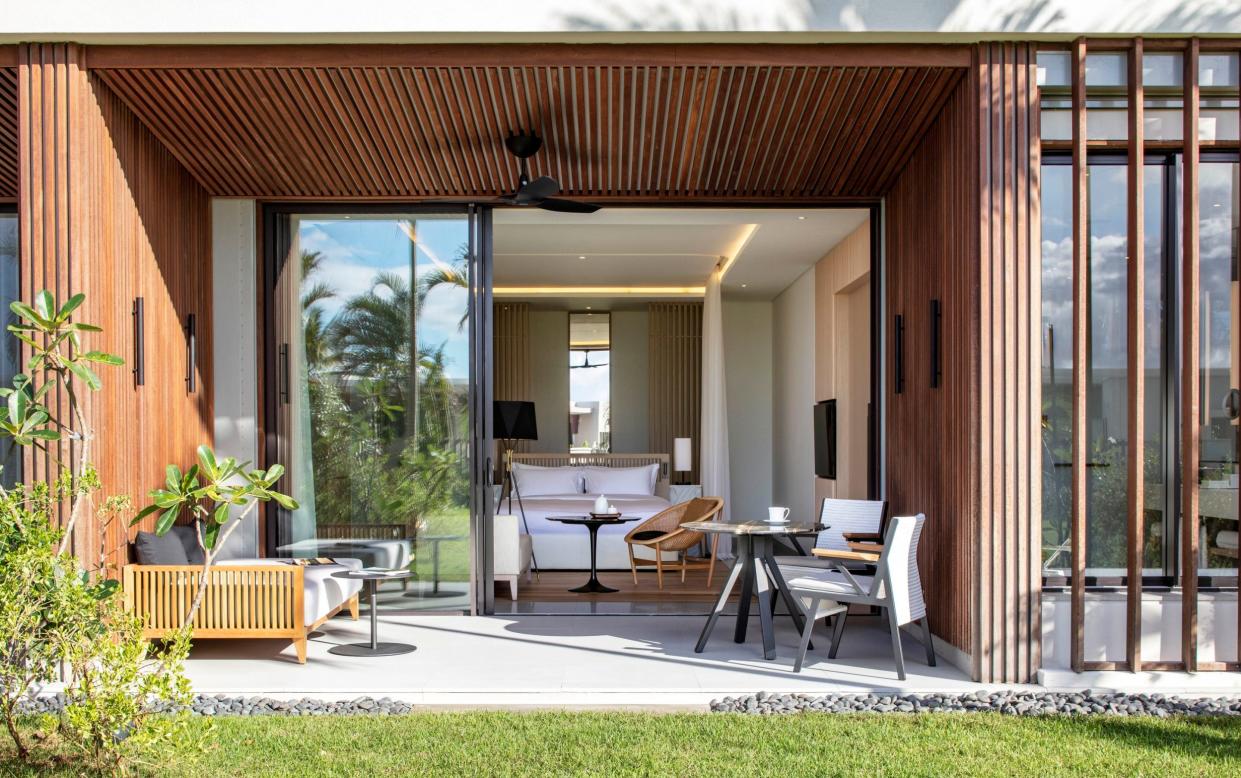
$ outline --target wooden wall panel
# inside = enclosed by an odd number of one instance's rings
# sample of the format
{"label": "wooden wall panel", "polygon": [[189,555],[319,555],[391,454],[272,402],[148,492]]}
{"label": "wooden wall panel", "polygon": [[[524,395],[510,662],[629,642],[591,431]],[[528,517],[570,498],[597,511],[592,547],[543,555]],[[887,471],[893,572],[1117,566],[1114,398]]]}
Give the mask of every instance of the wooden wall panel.
{"label": "wooden wall panel", "polygon": [[648,304],[649,350],[648,438],[651,452],[672,454],[675,437],[689,437],[694,439],[692,469],[689,474],[689,483],[698,483],[699,472],[698,443],[701,433],[702,329],[702,302],[658,302]]}
{"label": "wooden wall panel", "polygon": [[531,400],[530,337],[530,304],[523,302],[498,302],[494,304],[493,346],[494,358],[493,395],[495,400]]}
{"label": "wooden wall panel", "polygon": [[[887,494],[893,514],[923,511],[928,518],[919,555],[934,633],[972,657],[975,677],[985,681],[1030,682],[1039,665],[1039,547],[1040,485],[1037,348],[1038,286],[1037,120],[1033,48],[1022,45],[997,44],[978,47],[976,66],[950,98],[887,196],[887,353],[893,354],[892,317],[905,317],[903,391],[897,395],[893,360],[887,362]],[[930,387],[930,300],[941,300],[943,336],[940,386]]]}
{"label": "wooden wall panel", "polygon": [[[129,494],[140,508],[148,490],[162,481],[165,463],[189,464],[197,444],[212,441],[210,213],[208,195],[110,90],[82,67],[82,51],[74,45],[22,45],[19,72],[21,149],[20,216],[23,294],[29,297],[42,288],[54,288],[60,297],[80,291],[88,295],[81,317],[105,328],[91,344],[126,358],[127,367],[101,369],[105,388],[85,402],[88,421],[95,431],[96,461],[106,494]],[[79,528],[74,550],[90,563],[98,560],[101,546],[111,562],[122,562],[129,530],[121,523],[105,531],[93,522]],[[146,385],[136,387],[130,367],[134,357],[133,298],[144,296],[146,313]],[[188,392],[186,339],[182,326],[191,312],[197,317],[196,392]]]}
{"label": "wooden wall panel", "polygon": [[0,67],[0,201],[16,199],[18,190],[18,130],[17,107],[18,101],[17,78],[17,68]]}

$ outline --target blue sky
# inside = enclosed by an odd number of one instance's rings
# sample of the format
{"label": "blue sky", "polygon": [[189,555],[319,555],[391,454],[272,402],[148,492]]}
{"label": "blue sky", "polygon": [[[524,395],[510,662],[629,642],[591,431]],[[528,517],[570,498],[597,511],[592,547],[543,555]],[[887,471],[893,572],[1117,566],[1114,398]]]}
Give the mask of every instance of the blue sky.
{"label": "blue sky", "polygon": [[[421,277],[442,264],[451,266],[468,238],[468,223],[464,215],[430,217],[400,216],[366,217],[358,216],[306,217],[298,220],[297,225],[301,250],[321,252],[324,258],[319,268],[307,283],[324,282],[335,292],[334,296],[318,304],[329,320],[337,315],[347,300],[372,288],[376,277],[381,271],[399,275],[408,282],[410,277],[410,249],[413,244],[417,276]],[[468,304],[467,290],[454,287],[439,287],[429,295],[418,316],[417,329],[420,342],[426,347],[444,346],[448,377],[464,380],[468,377],[468,330],[457,327]],[[410,232],[416,237],[416,243],[411,241]]]}

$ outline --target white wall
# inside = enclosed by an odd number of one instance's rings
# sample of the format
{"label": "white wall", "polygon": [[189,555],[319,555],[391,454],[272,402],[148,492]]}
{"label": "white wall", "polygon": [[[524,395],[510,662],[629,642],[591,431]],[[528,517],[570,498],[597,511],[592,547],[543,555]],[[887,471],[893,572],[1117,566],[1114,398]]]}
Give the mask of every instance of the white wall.
{"label": "white wall", "polygon": [[[1125,650],[1127,596],[1124,592],[1087,594],[1085,604],[1085,661],[1125,661]],[[1142,603],[1142,625],[1141,654],[1143,661],[1181,661],[1181,592],[1144,593]],[[1235,592],[1201,592],[1198,606],[1199,643],[1198,658],[1200,662],[1234,661],[1237,654],[1237,596]],[[1069,593],[1047,592],[1042,595],[1042,667],[1048,669],[1070,669],[1071,608]]]}
{"label": "white wall", "polygon": [[648,314],[646,310],[612,311],[611,317],[610,378],[612,452],[617,453],[646,453],[650,451],[649,436],[649,359]]}
{"label": "white wall", "polygon": [[837,478],[833,480],[815,478],[816,498],[832,497],[862,499],[867,496],[867,409],[870,387],[870,224],[868,220],[828,251],[815,267],[815,401],[837,399]]}
{"label": "white wall", "polygon": [[[719,39],[722,33],[737,31],[811,33],[803,42],[852,38],[851,42],[868,42],[865,31],[896,31],[1081,33],[1194,31],[1208,33],[1241,32],[1241,17],[1235,11],[1235,0],[1148,0],[1139,4],[1129,0],[862,0],[719,0],[633,0],[625,4],[583,0],[528,0],[519,4],[501,0],[478,0],[472,3],[422,3],[405,0],[354,0],[348,4],[323,0],[213,0],[207,3],[171,3],[166,0],[129,0],[109,3],[96,0],[60,0],[50,3],[9,3],[0,17],[0,39],[26,40],[48,38],[89,41],[101,35],[125,33],[166,34],[158,39],[138,39],[147,44],[173,38],[168,33],[225,33],[211,38],[216,42],[241,42],[239,34],[298,33],[298,40],[409,40],[411,34],[439,31],[452,34],[452,40],[477,40],[493,33],[561,32],[591,32],[618,31],[631,41],[639,30],[678,33],[676,39]],[[896,40],[891,34],[878,39]]]}
{"label": "white wall", "polygon": [[772,409],[773,448],[772,467],[773,503],[791,508],[793,516],[812,517],[816,515],[813,451],[813,406],[815,401],[815,272],[813,268],[800,277],[775,299],[773,304],[772,349],[773,400]]}
{"label": "white wall", "polygon": [[772,505],[773,449],[773,406],[772,303],[765,301],[745,301],[725,299],[722,304],[729,439],[730,487],[730,513],[739,518],[765,516],[767,506]]}
{"label": "white wall", "polygon": [[[251,462],[258,462],[257,418],[258,414],[257,378],[257,303],[258,299],[256,253],[256,204],[254,200],[214,198],[212,202],[213,315],[214,373],[214,433],[216,454]],[[259,548],[258,521],[256,513],[246,520],[246,525],[234,530],[223,553],[226,558],[257,557]]]}
{"label": "white wall", "polygon": [[530,347],[532,399],[535,403],[539,439],[530,443],[529,451],[537,453],[562,453],[568,451],[568,419],[569,397],[568,358],[568,315],[567,311],[531,310],[530,315]]}

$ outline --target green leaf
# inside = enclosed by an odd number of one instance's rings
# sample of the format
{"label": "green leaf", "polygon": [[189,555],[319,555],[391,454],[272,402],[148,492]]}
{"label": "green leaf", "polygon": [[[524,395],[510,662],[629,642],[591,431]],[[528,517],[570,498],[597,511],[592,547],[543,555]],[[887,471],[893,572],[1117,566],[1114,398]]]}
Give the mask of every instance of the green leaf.
{"label": "green leaf", "polygon": [[298,509],[299,505],[293,498],[285,494],[273,492],[271,496],[281,507],[287,510],[294,510]]}
{"label": "green leaf", "polygon": [[55,316],[56,310],[55,299],[52,293],[48,290],[43,290],[36,295],[34,307],[40,318],[44,320],[50,320]]}
{"label": "green leaf", "polygon": [[140,511],[130,522],[130,527],[135,526],[148,516],[166,506],[152,505],[148,506]]}
{"label": "green leaf", "polygon": [[27,433],[30,437],[52,441],[60,440],[61,436],[58,431],[51,429],[39,429],[30,431]]}
{"label": "green leaf", "polygon": [[180,487],[182,492],[188,492],[194,487],[196,479],[200,469],[198,464],[193,464],[187,470],[181,480]]}
{"label": "green leaf", "polygon": [[204,465],[204,469],[208,472],[214,472],[217,467],[217,462],[213,450],[208,446],[204,444],[197,447],[197,455],[199,459]]}
{"label": "green leaf", "polygon": [[266,472],[266,476],[264,480],[269,484],[273,484],[280,480],[280,478],[285,474],[285,468],[279,464],[273,464]]}
{"label": "green leaf", "polygon": [[214,549],[217,540],[221,529],[221,525],[217,523],[209,523],[206,527],[203,533],[203,544],[205,548],[209,550]]}
{"label": "green leaf", "polygon": [[229,504],[225,501],[217,506],[214,512],[213,519],[215,523],[221,525],[227,522],[229,517]]}
{"label": "green leaf", "polygon": [[25,319],[41,324],[47,324],[46,319],[42,317],[30,306],[20,301],[14,301],[10,303],[10,310],[19,317]]}
{"label": "green leaf", "polygon": [[173,525],[180,512],[180,505],[168,509],[162,513],[157,521],[155,529],[157,535],[163,535],[167,533]]}
{"label": "green leaf", "polygon": [[66,361],[65,365],[70,371],[87,385],[92,390],[97,391],[102,388],[102,384],[97,374],[87,366],[78,362],[70,362]]}
{"label": "green leaf", "polygon": [[181,472],[178,466],[174,464],[168,464],[166,467],[166,486],[169,492],[177,492],[180,488],[181,476]]}
{"label": "green leaf", "polygon": [[103,331],[101,327],[94,325],[82,323],[73,323],[68,326],[68,330],[76,332],[101,332]]}
{"label": "green leaf", "polygon": [[25,419],[29,403],[29,398],[24,390],[19,390],[12,393],[7,399],[7,404],[10,421],[15,424],[19,424]]}
{"label": "green leaf", "polygon": [[115,594],[119,589],[120,582],[113,579],[106,579],[89,589],[91,596],[95,599],[101,601],[107,599]]}
{"label": "green leaf", "polygon": [[81,355],[80,359],[103,364],[120,366],[124,364],[124,360],[121,357],[100,351],[90,351]]}
{"label": "green leaf", "polygon": [[85,294],[79,293],[72,296],[59,311],[56,317],[62,321],[67,320],[70,314],[80,306],[85,301]]}

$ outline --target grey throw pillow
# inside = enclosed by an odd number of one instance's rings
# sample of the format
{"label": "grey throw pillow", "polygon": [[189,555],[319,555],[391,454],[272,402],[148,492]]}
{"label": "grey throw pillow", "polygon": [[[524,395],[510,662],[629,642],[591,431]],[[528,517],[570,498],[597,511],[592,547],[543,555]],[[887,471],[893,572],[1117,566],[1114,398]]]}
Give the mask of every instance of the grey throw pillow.
{"label": "grey throw pillow", "polygon": [[204,561],[205,554],[199,546],[195,528],[191,526],[175,526],[171,529],[169,534],[175,534],[184,548],[188,564],[201,565]]}
{"label": "grey throw pillow", "polygon": [[184,545],[179,537],[171,532],[162,536],[153,533],[140,531],[135,538],[134,545],[139,564],[148,565],[185,565],[189,564]]}

